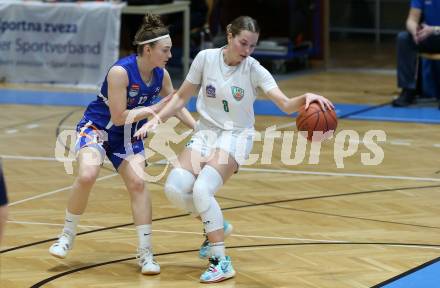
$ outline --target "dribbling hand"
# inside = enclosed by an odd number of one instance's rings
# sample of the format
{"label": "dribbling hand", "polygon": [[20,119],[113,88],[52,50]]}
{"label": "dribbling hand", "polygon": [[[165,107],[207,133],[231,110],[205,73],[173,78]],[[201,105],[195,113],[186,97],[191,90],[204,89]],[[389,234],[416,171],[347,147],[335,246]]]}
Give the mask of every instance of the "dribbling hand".
{"label": "dribbling hand", "polygon": [[334,106],[332,102],[326,98],[320,95],[315,94],[311,93],[306,93],[305,110],[307,110],[309,106],[312,102],[316,102],[319,103],[320,106],[323,111],[328,110],[334,110]]}

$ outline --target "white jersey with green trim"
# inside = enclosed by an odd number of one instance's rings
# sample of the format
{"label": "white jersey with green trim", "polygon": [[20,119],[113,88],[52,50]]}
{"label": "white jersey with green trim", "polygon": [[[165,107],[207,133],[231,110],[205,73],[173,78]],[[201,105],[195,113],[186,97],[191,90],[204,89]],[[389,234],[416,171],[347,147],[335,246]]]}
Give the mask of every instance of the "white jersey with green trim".
{"label": "white jersey with green trim", "polygon": [[244,129],[253,128],[255,121],[253,105],[257,95],[257,87],[261,88],[265,94],[270,90],[278,86],[271,74],[255,59],[251,57],[247,57],[237,66],[227,66],[223,57],[223,51],[224,47],[221,48],[204,50],[198,53],[192,64],[186,80],[194,84],[200,84],[200,89],[197,101],[197,109],[202,119],[222,129],[229,130]]}

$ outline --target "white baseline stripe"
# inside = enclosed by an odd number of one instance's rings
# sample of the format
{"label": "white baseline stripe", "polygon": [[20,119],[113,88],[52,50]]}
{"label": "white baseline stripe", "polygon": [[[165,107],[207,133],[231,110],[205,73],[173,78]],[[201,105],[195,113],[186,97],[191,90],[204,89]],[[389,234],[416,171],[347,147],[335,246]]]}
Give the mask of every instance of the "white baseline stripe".
{"label": "white baseline stripe", "polygon": [[[17,201],[8,204],[8,206],[12,206],[26,202],[32,200],[41,198],[67,190],[71,189],[73,186],[74,185],[70,185],[70,186],[62,188],[48,192],[31,197]],[[107,179],[115,176],[119,174],[115,173],[113,174],[112,174],[98,178],[96,181],[99,181]]]}

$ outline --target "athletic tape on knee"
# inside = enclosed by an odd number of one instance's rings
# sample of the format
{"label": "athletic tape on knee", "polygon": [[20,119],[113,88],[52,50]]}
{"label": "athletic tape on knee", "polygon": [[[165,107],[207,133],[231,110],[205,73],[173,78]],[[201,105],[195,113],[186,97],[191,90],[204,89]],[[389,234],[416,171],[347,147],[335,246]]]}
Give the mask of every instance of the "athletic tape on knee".
{"label": "athletic tape on knee", "polygon": [[192,194],[191,194],[195,180],[195,176],[187,170],[180,168],[174,168],[170,173],[167,179],[165,186],[165,194],[168,200],[177,207],[187,212],[194,213],[195,209],[192,199]]}
{"label": "athletic tape on knee", "polygon": [[222,177],[216,169],[211,166],[206,165],[201,171],[196,180],[194,184],[193,193],[194,205],[196,209],[200,214],[208,210],[210,206],[211,199],[217,191],[223,184],[223,180]]}

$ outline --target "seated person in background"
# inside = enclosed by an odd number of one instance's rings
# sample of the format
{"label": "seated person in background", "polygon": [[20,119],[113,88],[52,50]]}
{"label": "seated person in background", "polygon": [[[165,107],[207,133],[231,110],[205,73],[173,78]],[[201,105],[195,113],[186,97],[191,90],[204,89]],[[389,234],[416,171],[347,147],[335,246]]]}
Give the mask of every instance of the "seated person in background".
{"label": "seated person in background", "polygon": [[[398,85],[402,90],[398,98],[392,102],[394,107],[404,107],[413,103],[416,97],[418,57],[418,52],[436,53],[440,53],[440,0],[411,0],[411,6],[406,23],[407,31],[398,33],[397,42],[397,71]],[[440,95],[436,95],[438,98]]]}

